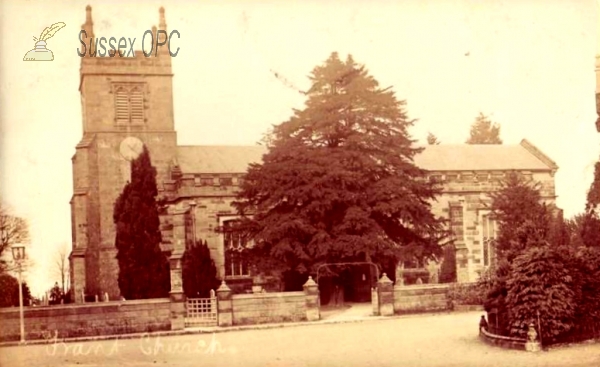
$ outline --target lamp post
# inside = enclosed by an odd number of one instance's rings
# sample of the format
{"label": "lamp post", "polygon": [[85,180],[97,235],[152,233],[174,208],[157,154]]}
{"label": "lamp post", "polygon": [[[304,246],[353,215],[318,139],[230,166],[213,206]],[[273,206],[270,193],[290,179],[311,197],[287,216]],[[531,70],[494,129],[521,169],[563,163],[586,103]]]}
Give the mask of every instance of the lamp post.
{"label": "lamp post", "polygon": [[22,271],[22,262],[25,258],[25,246],[21,245],[13,245],[11,249],[13,258],[17,265],[18,276],[19,294],[20,318],[20,342],[23,343],[25,342],[24,321],[23,296],[22,287],[22,279],[21,275]]}

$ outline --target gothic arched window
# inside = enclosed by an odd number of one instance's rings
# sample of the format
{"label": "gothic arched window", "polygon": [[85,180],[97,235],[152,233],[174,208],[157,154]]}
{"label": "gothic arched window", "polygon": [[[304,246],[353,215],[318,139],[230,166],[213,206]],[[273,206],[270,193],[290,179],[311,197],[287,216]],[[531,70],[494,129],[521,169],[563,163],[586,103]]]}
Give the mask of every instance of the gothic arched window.
{"label": "gothic arched window", "polygon": [[228,220],[223,222],[224,241],[225,263],[225,276],[250,276],[248,264],[245,257],[245,253],[248,243],[244,237],[239,233],[232,232],[231,227],[235,224],[236,220]]}

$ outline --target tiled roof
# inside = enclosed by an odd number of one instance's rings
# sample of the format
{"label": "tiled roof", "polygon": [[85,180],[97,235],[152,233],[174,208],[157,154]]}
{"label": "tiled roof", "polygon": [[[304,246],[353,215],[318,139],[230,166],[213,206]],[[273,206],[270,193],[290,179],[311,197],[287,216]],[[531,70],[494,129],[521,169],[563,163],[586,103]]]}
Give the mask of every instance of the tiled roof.
{"label": "tiled roof", "polygon": [[265,146],[177,146],[177,161],[183,173],[246,173],[249,163],[262,163],[262,156],[266,151]]}
{"label": "tiled roof", "polygon": [[[417,166],[430,171],[522,170],[552,170],[557,168],[555,163],[525,140],[519,145],[426,145],[423,152],[415,156],[414,160]],[[177,151],[178,163],[183,173],[245,173],[250,163],[261,163],[263,154],[267,151],[265,146],[178,146]]]}
{"label": "tiled roof", "polygon": [[434,145],[426,146],[424,151],[416,156],[414,160],[417,166],[430,171],[466,171],[489,170],[548,170],[557,169],[556,164],[546,157],[528,142],[524,140],[521,144],[515,145]]}

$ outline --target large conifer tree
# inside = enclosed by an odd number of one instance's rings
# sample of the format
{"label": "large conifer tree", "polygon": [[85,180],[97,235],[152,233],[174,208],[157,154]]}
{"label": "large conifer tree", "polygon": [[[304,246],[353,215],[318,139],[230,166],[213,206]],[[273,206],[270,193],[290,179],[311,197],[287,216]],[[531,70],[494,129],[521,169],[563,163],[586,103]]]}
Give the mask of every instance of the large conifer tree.
{"label": "large conifer tree", "polygon": [[540,241],[548,241],[553,220],[551,209],[543,203],[539,188],[539,184],[526,181],[520,173],[512,172],[505,179],[498,190],[490,194],[492,201],[492,210],[498,222],[499,231],[496,243],[497,257],[510,261],[519,255],[534,238]]}
{"label": "large conifer tree", "polygon": [[117,227],[116,238],[117,257],[119,266],[118,282],[121,294],[126,299],[142,299],[168,297],[168,293],[170,289],[170,279],[168,259],[160,249],[161,235],[159,228],[159,217],[157,200],[156,171],[151,162],[148,150],[145,146],[140,156],[131,163],[131,182],[127,183],[115,204],[113,219]]}
{"label": "large conifer tree", "polygon": [[470,136],[466,143],[469,144],[502,144],[502,141],[500,137],[500,126],[494,123],[486,116],[481,112],[476,118],[475,122],[471,125]]}
{"label": "large conifer tree", "polygon": [[430,145],[439,145],[440,143],[436,136],[430,132],[429,131],[427,138],[427,143]]}
{"label": "large conifer tree", "polygon": [[320,263],[346,261],[378,261],[432,258],[441,254],[440,244],[443,235],[442,222],[433,215],[429,203],[439,192],[433,183],[426,180],[424,171],[415,166],[413,158],[422,148],[415,148],[407,130],[413,123],[405,111],[405,101],[397,100],[390,88],[380,88],[377,81],[349,55],[345,62],[340,60],[337,53],[332,53],[323,65],[314,68],[310,77],[312,84],[304,110],[296,110],[290,119],[276,126],[267,138],[269,151],[263,158],[263,163],[251,165],[243,182],[236,206],[242,215],[253,214],[253,219],[245,218],[237,229],[245,231],[255,242],[251,253],[261,269],[270,264],[280,269],[313,270]]}

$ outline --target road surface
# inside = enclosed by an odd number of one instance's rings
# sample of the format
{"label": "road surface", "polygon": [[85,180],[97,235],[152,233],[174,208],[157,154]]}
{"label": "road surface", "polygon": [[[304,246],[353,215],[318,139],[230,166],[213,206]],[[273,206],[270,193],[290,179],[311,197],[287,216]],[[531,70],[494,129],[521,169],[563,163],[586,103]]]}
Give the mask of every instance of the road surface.
{"label": "road surface", "polygon": [[480,312],[408,316],[403,318],[339,324],[298,326],[274,329],[234,331],[222,333],[163,337],[145,336],[140,338],[74,343],[6,347],[0,348],[0,367],[21,366],[25,367],[36,366],[116,366],[121,367],[144,366],[287,366],[395,366],[418,367],[424,366],[467,367],[505,366],[510,367],[535,367],[600,366],[600,344],[585,344],[536,353],[507,350],[486,345],[478,340],[477,329]]}

